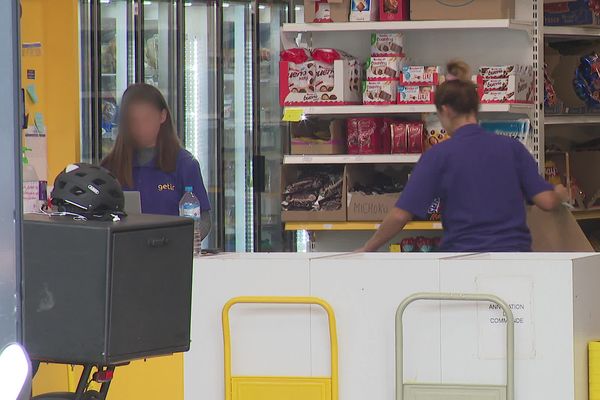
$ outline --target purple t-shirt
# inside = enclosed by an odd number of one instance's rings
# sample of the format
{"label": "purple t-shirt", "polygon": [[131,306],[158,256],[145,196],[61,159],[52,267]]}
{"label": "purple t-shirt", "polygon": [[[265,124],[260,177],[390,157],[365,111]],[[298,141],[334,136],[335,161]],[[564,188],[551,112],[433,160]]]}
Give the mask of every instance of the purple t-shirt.
{"label": "purple t-shirt", "polygon": [[134,160],[133,174],[134,188],[124,188],[124,190],[140,191],[142,212],[152,214],[179,215],[179,203],[183,195],[186,186],[192,186],[194,193],[200,202],[202,211],[210,211],[210,205],[206,189],[204,185],[198,161],[186,149],[181,149],[178,153],[175,172],[171,173],[164,172],[155,166],[154,160],[144,165],[140,165]]}
{"label": "purple t-shirt", "polygon": [[434,198],[441,198],[444,236],[440,250],[451,252],[520,252],[531,251],[531,237],[526,222],[526,202],[541,192],[553,190],[553,186],[548,183],[539,175],[537,163],[525,147],[517,140],[487,132],[478,125],[473,124],[462,127],[456,131],[451,139],[435,146],[424,154],[414,170],[396,206],[420,218],[424,218]]}

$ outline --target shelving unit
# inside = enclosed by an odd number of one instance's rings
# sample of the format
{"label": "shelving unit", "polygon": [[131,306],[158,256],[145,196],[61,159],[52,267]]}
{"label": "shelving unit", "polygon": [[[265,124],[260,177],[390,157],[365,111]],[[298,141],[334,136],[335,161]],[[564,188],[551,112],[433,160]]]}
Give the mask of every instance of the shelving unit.
{"label": "shelving unit", "polygon": [[[286,108],[302,109],[305,116],[336,115],[372,115],[395,114],[410,114],[433,113],[437,112],[433,104],[413,105],[408,105],[396,104],[394,105],[353,105],[331,106],[290,106]],[[482,104],[480,108],[480,112],[485,113],[503,113],[532,115],[535,108],[533,104]]]}
{"label": "shelving unit", "polygon": [[574,39],[581,38],[579,39],[600,38],[600,27],[586,26],[545,26],[544,29],[544,37],[550,37],[563,38]]}
{"label": "shelving unit", "polygon": [[516,30],[525,31],[531,33],[534,26],[532,22],[528,21],[520,21],[508,19],[489,19],[485,20],[459,20],[437,21],[395,21],[385,22],[381,21],[369,22],[351,22],[322,24],[310,23],[306,23],[284,24],[282,31],[294,33],[313,32],[339,32],[362,31],[374,32],[379,31],[403,31],[426,30],[450,30],[481,29],[493,29]]}
{"label": "shelving unit", "polygon": [[600,220],[600,209],[589,209],[587,210],[574,210],[572,211],[574,216],[576,220],[580,221],[595,220]]}
{"label": "shelving unit", "polygon": [[[307,231],[373,231],[378,230],[381,222],[288,222],[285,226],[285,230],[292,231],[304,230]],[[409,223],[405,228],[405,230],[412,231],[441,231],[443,228],[441,222],[418,221]]]}
{"label": "shelving unit", "polygon": [[600,124],[600,115],[588,115],[567,114],[563,115],[545,115],[545,125],[585,125]]}
{"label": "shelving unit", "polygon": [[384,154],[380,155],[288,155],[284,156],[283,163],[287,165],[316,164],[414,164],[418,162],[421,156],[420,154]]}

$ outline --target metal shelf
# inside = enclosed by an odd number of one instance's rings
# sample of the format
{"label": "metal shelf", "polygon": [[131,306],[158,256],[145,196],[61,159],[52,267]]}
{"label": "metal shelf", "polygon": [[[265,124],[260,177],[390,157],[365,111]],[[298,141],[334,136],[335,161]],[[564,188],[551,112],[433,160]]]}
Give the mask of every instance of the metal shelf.
{"label": "metal shelf", "polygon": [[[285,229],[288,231],[296,231],[300,230],[313,231],[373,231],[379,229],[380,226],[380,222],[289,222],[285,224]],[[411,222],[403,229],[414,231],[425,231],[432,230],[439,231],[443,229],[441,222],[419,221]]]}
{"label": "metal shelf", "polygon": [[332,23],[308,23],[284,24],[282,30],[284,32],[298,33],[309,32],[338,32],[361,31],[399,31],[422,30],[452,30],[485,29],[498,29],[517,30],[531,32],[533,28],[533,22],[519,21],[507,19],[485,19],[483,20],[459,20],[437,21],[395,21],[385,22],[381,21],[371,22],[354,22]]}
{"label": "metal shelf", "polygon": [[[432,113],[436,112],[435,105],[431,104],[415,105],[406,105],[397,104],[393,105],[354,105],[332,106],[289,106],[285,108],[302,109],[305,115],[360,115],[385,114],[409,114]],[[480,112],[485,113],[496,113],[531,114],[534,108],[532,104],[482,104],[480,108]]]}
{"label": "metal shelf", "polygon": [[600,209],[589,209],[585,210],[573,210],[572,212],[576,220],[580,221],[589,220],[600,220]]}
{"label": "metal shelf", "polygon": [[589,38],[600,37],[600,27],[594,26],[545,26],[544,29],[544,34],[546,37],[569,38],[577,39],[578,38]]}
{"label": "metal shelf", "polygon": [[581,125],[592,124],[600,124],[600,115],[582,115],[572,114],[570,115],[547,115],[545,118],[545,125],[564,125],[577,124]]}
{"label": "metal shelf", "polygon": [[369,164],[414,164],[418,162],[421,156],[420,154],[382,154],[380,155],[288,155],[284,156],[283,164]]}

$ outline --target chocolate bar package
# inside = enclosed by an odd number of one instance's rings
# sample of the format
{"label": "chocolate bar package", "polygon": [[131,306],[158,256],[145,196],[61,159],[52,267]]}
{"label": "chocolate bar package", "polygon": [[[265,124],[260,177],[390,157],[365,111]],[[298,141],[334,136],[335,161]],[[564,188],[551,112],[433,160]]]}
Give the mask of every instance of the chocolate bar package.
{"label": "chocolate bar package", "polygon": [[436,66],[403,66],[400,78],[400,86],[436,86],[440,83],[441,68]]}
{"label": "chocolate bar package", "polygon": [[404,57],[398,56],[385,56],[383,57],[372,57],[368,59],[365,66],[366,68],[366,77],[368,81],[387,80],[392,80],[396,81],[400,76],[402,67],[405,61]]}
{"label": "chocolate bar package", "polygon": [[365,21],[376,21],[378,18],[378,0],[351,0],[351,4],[349,20],[352,21],[364,22]]}
{"label": "chocolate bar package", "polygon": [[365,81],[363,84],[363,104],[395,104],[396,102],[397,81]]}
{"label": "chocolate bar package", "polygon": [[435,99],[435,86],[398,86],[398,91],[397,104],[433,104]]}
{"label": "chocolate bar package", "polygon": [[398,32],[392,33],[371,33],[371,56],[379,57],[392,56],[398,56],[396,57],[404,56],[404,37],[402,33]]}

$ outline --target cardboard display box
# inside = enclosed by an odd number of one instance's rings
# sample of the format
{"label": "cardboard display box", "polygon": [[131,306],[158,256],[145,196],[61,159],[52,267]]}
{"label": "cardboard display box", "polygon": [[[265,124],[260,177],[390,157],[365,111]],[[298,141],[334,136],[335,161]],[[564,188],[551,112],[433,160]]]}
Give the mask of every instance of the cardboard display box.
{"label": "cardboard display box", "polygon": [[411,20],[456,20],[479,19],[503,19],[514,18],[514,0],[446,0],[442,1],[438,0],[414,0],[410,1]]}
{"label": "cardboard display box", "polygon": [[349,19],[350,6],[351,0],[304,0],[304,21],[307,23],[332,22],[347,22]]}
{"label": "cardboard display box", "polygon": [[[346,141],[345,124],[344,120],[325,121],[317,120],[315,121],[305,121],[291,125],[291,155],[325,155],[346,154]],[[316,130],[328,131],[330,135],[330,140],[322,140],[310,139],[314,134]],[[309,139],[302,139],[308,137]]]}
{"label": "cardboard display box", "polygon": [[[282,211],[281,218],[283,222],[342,222],[346,221],[347,215],[347,196],[346,173],[344,166],[339,166],[343,178],[341,208],[335,211]],[[282,202],[285,198],[284,192],[287,185],[296,181],[302,169],[310,168],[315,170],[319,166],[314,166],[284,165],[282,171]]]}
{"label": "cardboard display box", "polygon": [[[348,193],[347,198],[348,212],[348,221],[382,221],[388,213],[395,205],[401,193],[396,193],[376,195],[367,195],[356,192],[351,192],[352,188],[358,183],[364,184],[372,181],[375,170],[366,168],[360,165],[349,165],[347,168],[347,181]],[[385,173],[402,182],[406,182],[408,178],[408,171],[403,168],[396,168],[392,169],[388,168]]]}
{"label": "cardboard display box", "polygon": [[316,106],[325,105],[341,105],[360,104],[362,96],[361,91],[362,87],[361,80],[362,67],[356,59],[334,60],[333,73],[333,86],[332,90],[324,91],[304,92],[291,92],[289,78],[289,63],[284,61],[280,61],[280,105],[284,106],[303,105],[312,105]]}
{"label": "cardboard display box", "polygon": [[535,252],[594,252],[594,249],[578,224],[571,212],[564,207],[552,212],[547,212],[543,211],[537,207],[533,206],[528,208],[527,221],[532,237],[532,250]]}
{"label": "cardboard display box", "polygon": [[588,0],[580,0],[554,1],[544,0],[544,25],[549,26],[587,25],[600,25],[600,16],[595,13]]}

